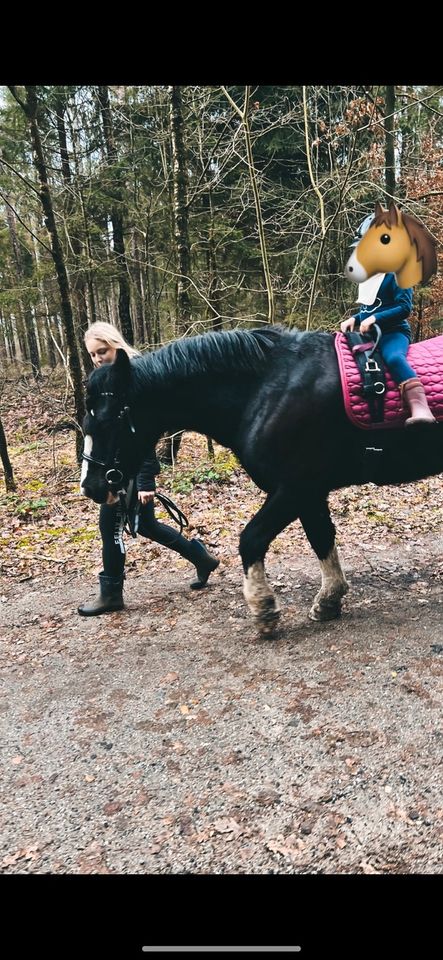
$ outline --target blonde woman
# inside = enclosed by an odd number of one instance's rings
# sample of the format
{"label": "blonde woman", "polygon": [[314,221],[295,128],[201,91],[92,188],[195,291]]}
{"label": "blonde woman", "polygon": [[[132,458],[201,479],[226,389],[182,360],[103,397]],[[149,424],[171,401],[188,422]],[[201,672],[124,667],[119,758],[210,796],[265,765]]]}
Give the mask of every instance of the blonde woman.
{"label": "blonde woman", "polygon": [[[139,514],[138,533],[175,551],[195,565],[198,578],[190,583],[191,589],[199,589],[205,586],[210,574],[219,566],[219,560],[209,553],[203,543],[196,539],[189,540],[169,526],[156,520],[154,511],[155,477],[160,471],[160,466],[153,450],[143,462],[134,484],[130,510],[134,512],[139,500]],[[92,616],[123,609],[123,588],[125,553],[123,538],[123,522],[119,503],[112,505],[104,504],[100,506],[99,528],[101,532],[103,569],[99,576],[100,594],[93,600],[78,607],[79,615]],[[115,361],[117,349],[122,349],[132,358],[140,353],[126,342],[117,328],[106,322],[97,322],[90,326],[84,336],[86,348],[95,367]]]}

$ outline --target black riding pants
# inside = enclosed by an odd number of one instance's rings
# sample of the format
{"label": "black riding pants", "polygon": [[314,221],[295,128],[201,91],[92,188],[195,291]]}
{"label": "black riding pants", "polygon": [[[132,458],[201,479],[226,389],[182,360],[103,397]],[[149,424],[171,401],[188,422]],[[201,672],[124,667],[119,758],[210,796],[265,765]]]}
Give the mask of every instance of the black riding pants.
{"label": "black riding pants", "polygon": [[[125,556],[121,525],[121,514],[120,503],[113,505],[102,504],[100,510],[99,527],[102,539],[103,573],[107,576],[114,578],[122,578],[125,562]],[[193,540],[188,540],[172,527],[157,520],[155,516],[154,503],[151,501],[144,505],[140,505],[138,533],[147,538],[171,549],[192,562],[200,558],[198,547]]]}

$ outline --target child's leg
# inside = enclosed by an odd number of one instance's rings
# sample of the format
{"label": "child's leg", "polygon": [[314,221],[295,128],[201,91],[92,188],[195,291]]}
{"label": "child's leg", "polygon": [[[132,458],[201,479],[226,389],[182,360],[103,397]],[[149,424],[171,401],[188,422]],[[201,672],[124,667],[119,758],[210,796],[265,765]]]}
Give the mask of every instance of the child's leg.
{"label": "child's leg", "polygon": [[398,384],[412,378],[417,378],[417,374],[407,361],[406,356],[410,343],[407,336],[399,332],[385,334],[381,337],[379,348],[383,359],[394,381]]}

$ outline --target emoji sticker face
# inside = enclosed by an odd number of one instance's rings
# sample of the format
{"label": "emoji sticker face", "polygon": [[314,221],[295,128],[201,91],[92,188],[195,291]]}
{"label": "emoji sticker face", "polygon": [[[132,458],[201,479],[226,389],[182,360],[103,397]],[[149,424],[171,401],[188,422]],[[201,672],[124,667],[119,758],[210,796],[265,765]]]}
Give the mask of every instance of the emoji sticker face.
{"label": "emoji sticker face", "polygon": [[360,284],[377,273],[395,272],[399,288],[407,288],[428,280],[437,269],[436,242],[427,229],[413,216],[400,211],[392,201],[388,210],[384,210],[378,202],[375,208],[375,214],[366,218],[360,226],[352,254],[347,263],[344,271],[346,278]]}

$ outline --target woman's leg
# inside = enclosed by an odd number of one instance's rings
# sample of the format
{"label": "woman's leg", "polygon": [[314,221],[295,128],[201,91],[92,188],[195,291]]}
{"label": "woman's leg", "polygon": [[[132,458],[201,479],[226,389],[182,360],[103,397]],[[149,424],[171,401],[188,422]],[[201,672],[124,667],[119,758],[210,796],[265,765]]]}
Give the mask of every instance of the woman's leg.
{"label": "woman's leg", "polygon": [[120,505],[118,504],[112,505],[102,504],[100,508],[99,527],[102,540],[102,551],[103,573],[105,576],[115,578],[122,578],[123,576],[125,561],[125,549],[122,536],[123,532]]}
{"label": "woman's leg", "polygon": [[125,550],[122,536],[123,532],[120,504],[112,505],[102,504],[100,508],[99,528],[102,540],[102,551],[103,569],[99,575],[100,593],[94,600],[78,607],[79,614],[85,616],[91,616],[122,609],[124,605],[122,592],[125,560]]}
{"label": "woman's leg", "polygon": [[168,525],[157,520],[155,516],[154,503],[151,501],[140,507],[138,533],[176,552],[195,565],[197,572],[197,580],[191,583],[191,588],[196,589],[204,587],[210,574],[219,565],[219,561],[207,551],[203,543],[196,539],[189,540]]}

